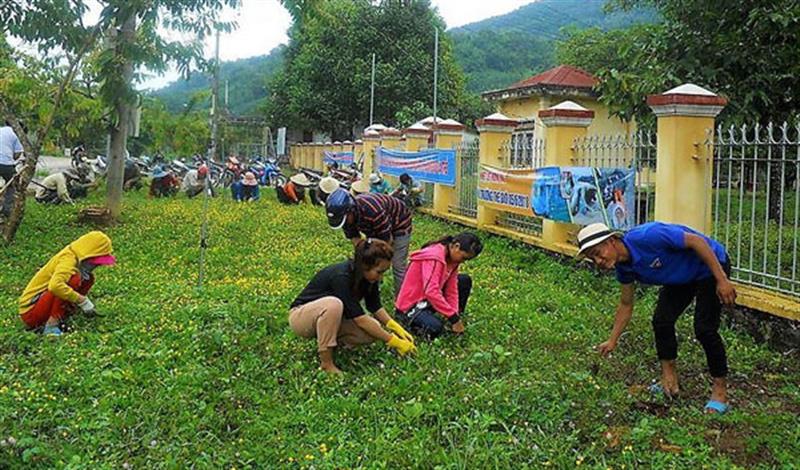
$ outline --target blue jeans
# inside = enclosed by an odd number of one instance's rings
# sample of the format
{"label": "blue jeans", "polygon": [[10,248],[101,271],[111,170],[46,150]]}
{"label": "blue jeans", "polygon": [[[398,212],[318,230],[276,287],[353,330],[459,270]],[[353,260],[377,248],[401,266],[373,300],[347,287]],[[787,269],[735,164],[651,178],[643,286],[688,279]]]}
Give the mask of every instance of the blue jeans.
{"label": "blue jeans", "polygon": [[[428,339],[434,339],[441,335],[445,330],[445,321],[444,317],[436,312],[431,308],[426,308],[417,314],[409,324],[405,313],[397,312],[398,320],[407,325],[413,335],[422,337]],[[459,309],[458,314],[460,315],[464,313],[472,288],[472,281],[471,277],[465,274],[458,274]]]}

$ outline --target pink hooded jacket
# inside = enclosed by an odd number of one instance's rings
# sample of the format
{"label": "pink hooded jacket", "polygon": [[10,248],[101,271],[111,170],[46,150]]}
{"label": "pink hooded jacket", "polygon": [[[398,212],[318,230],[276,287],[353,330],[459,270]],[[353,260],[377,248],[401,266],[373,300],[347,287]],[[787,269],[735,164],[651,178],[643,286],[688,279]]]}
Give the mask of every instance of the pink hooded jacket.
{"label": "pink hooded jacket", "polygon": [[446,260],[446,246],[438,243],[410,254],[410,262],[396,302],[396,308],[402,312],[406,312],[423,300],[427,300],[432,308],[437,312],[449,318],[457,314],[459,302],[458,293],[458,265],[448,272]]}

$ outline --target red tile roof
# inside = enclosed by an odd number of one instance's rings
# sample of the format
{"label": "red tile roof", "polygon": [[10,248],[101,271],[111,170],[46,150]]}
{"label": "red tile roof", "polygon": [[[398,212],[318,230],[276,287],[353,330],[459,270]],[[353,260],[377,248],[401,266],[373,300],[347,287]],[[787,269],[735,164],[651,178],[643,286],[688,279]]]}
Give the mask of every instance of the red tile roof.
{"label": "red tile roof", "polygon": [[592,88],[598,83],[598,79],[590,73],[578,68],[566,65],[561,65],[554,68],[514,84],[508,88],[513,89],[526,88],[534,86],[548,86],[578,88]]}

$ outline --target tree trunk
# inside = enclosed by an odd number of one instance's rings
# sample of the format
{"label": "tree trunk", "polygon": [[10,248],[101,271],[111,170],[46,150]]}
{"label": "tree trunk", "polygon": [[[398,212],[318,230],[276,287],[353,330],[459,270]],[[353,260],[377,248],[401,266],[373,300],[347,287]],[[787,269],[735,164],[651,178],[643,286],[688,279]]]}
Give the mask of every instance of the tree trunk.
{"label": "tree trunk", "polygon": [[11,212],[3,225],[0,225],[0,232],[6,245],[11,243],[23,219],[25,206],[27,188],[34,176],[41,148],[40,139],[34,136],[34,141],[21,125],[16,115],[12,113],[5,101],[0,98],[0,116],[10,123],[18,137],[23,148],[23,154],[24,162],[22,170],[12,179],[12,185],[15,191]]}
{"label": "tree trunk", "polygon": [[96,27],[86,40],[84,47],[70,58],[67,73],[61,81],[52,103],[52,111],[35,133],[29,134],[25,131],[6,100],[0,95],[0,114],[11,123],[23,147],[25,162],[22,170],[16,177],[14,202],[11,212],[4,226],[0,226],[0,232],[6,245],[11,243],[23,219],[27,193],[27,189],[34,176],[43,143],[52,127],[56,114],[59,110],[66,91],[74,79],[79,64],[86,53],[95,44],[101,29]]}
{"label": "tree trunk", "polygon": [[[121,214],[121,210],[128,131],[130,119],[131,107],[127,91],[116,97],[115,110],[117,117],[117,124],[111,133],[111,145],[107,178],[107,194],[106,205],[110,212],[111,218],[116,219]],[[129,18],[125,20],[116,45],[118,57],[122,58],[122,74],[125,87],[129,89],[133,75],[133,64],[131,59],[125,56],[125,51],[134,40],[136,24],[136,17],[134,13]]]}
{"label": "tree trunk", "polygon": [[11,243],[23,219],[25,207],[27,189],[34,176],[39,156],[39,152],[38,147],[34,149],[27,145],[24,145],[24,154],[25,162],[23,168],[16,178],[14,185],[15,193],[11,212],[2,229],[3,238],[6,244]]}

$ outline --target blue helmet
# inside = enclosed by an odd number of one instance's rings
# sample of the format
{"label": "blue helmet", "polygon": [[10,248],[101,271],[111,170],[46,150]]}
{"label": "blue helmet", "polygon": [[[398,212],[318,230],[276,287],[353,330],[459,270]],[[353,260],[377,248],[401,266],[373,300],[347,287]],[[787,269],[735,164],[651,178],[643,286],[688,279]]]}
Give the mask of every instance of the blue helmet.
{"label": "blue helmet", "polygon": [[340,188],[331,193],[326,202],[326,211],[330,227],[335,230],[336,229],[342,228],[346,221],[347,215],[355,206],[355,199],[348,191]]}
{"label": "blue helmet", "polygon": [[153,170],[152,177],[155,179],[162,178],[168,175],[163,166],[158,165],[160,166],[156,166]]}

